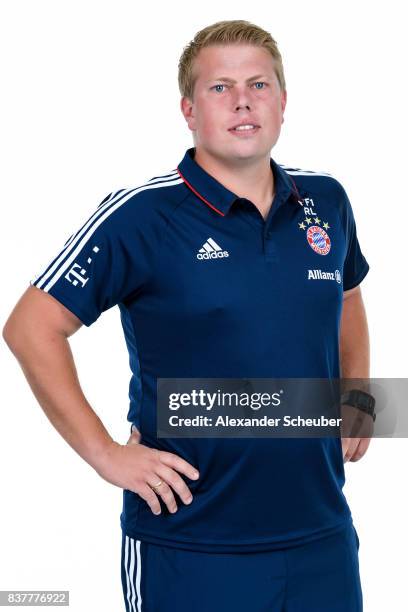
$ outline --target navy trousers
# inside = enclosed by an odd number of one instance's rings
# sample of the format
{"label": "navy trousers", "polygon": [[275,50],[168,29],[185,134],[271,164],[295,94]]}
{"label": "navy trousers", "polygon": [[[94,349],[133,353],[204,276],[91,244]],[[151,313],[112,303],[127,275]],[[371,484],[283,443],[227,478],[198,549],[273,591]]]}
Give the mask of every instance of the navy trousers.
{"label": "navy trousers", "polygon": [[249,612],[363,612],[363,601],[359,569],[359,539],[354,525],[350,523],[340,532],[296,547],[265,552],[227,553],[215,553],[199,552],[162,546],[131,538],[122,531],[121,576],[126,612]]}

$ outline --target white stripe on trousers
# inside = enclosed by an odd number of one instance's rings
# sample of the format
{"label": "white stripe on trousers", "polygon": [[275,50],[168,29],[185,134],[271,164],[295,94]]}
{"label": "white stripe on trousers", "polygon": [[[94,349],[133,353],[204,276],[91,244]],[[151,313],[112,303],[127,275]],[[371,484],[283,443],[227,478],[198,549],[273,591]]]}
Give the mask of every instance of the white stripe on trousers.
{"label": "white stripe on trousers", "polygon": [[[126,596],[128,604],[128,612],[142,612],[142,606],[141,608],[142,601],[140,588],[141,578],[141,561],[140,548],[141,542],[140,540],[136,540],[126,535],[125,538],[125,555],[124,559],[126,579]],[[129,562],[129,550],[130,552],[130,565]]]}

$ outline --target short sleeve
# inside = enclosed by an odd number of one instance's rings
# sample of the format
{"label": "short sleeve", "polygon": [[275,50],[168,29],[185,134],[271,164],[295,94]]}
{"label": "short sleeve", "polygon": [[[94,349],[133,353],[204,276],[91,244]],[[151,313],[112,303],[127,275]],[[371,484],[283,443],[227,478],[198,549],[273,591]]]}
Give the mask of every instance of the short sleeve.
{"label": "short sleeve", "polygon": [[346,291],[359,285],[369,271],[369,265],[361,250],[358,238],[356,225],[354,215],[350,201],[344,188],[339,182],[341,189],[341,213],[342,221],[346,242],[346,253],[343,268],[343,290]]}
{"label": "short sleeve", "polygon": [[108,194],[69,238],[61,248],[29,283],[50,294],[72,312],[87,326],[93,324],[103,312],[117,304],[131,298],[134,293],[138,291],[145,280],[149,263],[141,252],[142,246],[138,240],[139,229],[135,224],[137,220],[132,213],[132,204],[126,196],[126,190]]}

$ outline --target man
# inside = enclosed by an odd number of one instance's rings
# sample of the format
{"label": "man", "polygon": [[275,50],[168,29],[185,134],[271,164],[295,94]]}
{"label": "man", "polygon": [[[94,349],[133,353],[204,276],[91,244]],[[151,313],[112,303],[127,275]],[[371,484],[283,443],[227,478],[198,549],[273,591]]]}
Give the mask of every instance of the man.
{"label": "man", "polygon": [[[359,285],[370,268],[360,250],[351,204],[341,184],[329,174],[283,167],[269,155],[279,136],[287,98],[281,58],[274,39],[258,26],[239,20],[219,22],[199,32],[183,53],[179,66],[181,109],[195,141],[176,168],[133,189],[111,192],[31,284],[9,318],[2,334],[24,368],[24,372],[51,422],[66,440],[106,480],[123,489],[121,574],[126,611],[271,610],[278,612],[352,612],[362,610],[357,534],[344,494],[344,460],[357,460],[366,452],[369,440],[354,438],[265,439],[157,438],[156,406],[157,378],[312,377],[368,377],[369,365],[367,324]],[[135,432],[125,446],[113,441],[79,388],[67,340],[84,323],[87,327],[114,304],[118,303],[132,370],[128,419]]]}

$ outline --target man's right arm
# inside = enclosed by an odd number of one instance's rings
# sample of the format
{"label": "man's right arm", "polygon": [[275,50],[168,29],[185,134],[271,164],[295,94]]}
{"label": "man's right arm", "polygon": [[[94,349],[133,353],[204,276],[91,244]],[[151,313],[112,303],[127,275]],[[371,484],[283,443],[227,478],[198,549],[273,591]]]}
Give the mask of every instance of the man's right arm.
{"label": "man's right arm", "polygon": [[18,361],[33,392],[47,417],[62,436],[80,456],[97,470],[102,466],[103,459],[109,446],[113,441],[103,424],[90,405],[82,392],[68,338],[82,326],[82,321],[54,298],[35,286],[30,286],[20,298],[9,317],[3,329],[3,338]]}
{"label": "man's right arm", "polygon": [[[153,512],[160,511],[159,499],[149,485],[161,477],[165,481],[160,489],[160,495],[169,507],[177,508],[170,484],[186,504],[191,492],[176,470],[180,471],[190,478],[195,479],[193,467],[175,454],[150,448],[141,444],[121,445],[114,441],[87,400],[81,388],[68,338],[81,327],[82,321],[55,298],[35,286],[30,286],[23,294],[10,315],[3,329],[3,338],[18,361],[34,394],[49,420],[69,445],[107,481],[119,487],[137,492],[150,506]],[[134,443],[137,434],[133,432],[131,437]]]}

